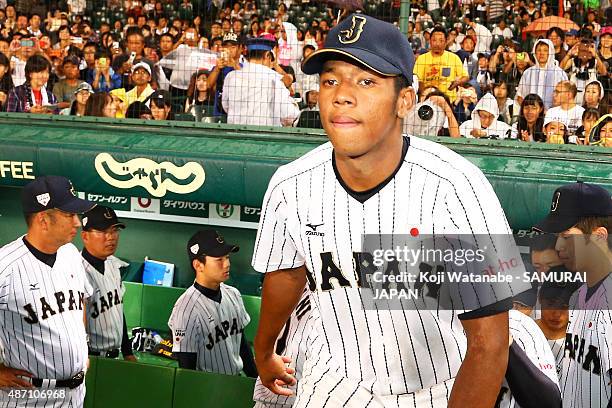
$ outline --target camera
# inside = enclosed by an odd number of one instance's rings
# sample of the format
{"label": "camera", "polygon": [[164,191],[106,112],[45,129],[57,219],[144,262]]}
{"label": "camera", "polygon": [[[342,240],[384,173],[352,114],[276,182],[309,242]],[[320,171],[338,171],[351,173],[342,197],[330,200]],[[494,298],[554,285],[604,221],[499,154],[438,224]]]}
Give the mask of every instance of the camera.
{"label": "camera", "polygon": [[434,114],[433,108],[429,105],[427,104],[423,104],[418,108],[417,113],[419,118],[424,121],[428,121],[431,120]]}

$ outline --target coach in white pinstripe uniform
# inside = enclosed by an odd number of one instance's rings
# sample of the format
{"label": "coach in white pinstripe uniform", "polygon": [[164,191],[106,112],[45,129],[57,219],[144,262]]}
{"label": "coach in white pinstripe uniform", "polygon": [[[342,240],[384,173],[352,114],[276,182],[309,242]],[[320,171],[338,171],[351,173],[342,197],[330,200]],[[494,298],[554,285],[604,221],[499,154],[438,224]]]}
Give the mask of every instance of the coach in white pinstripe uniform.
{"label": "coach in white pinstripe uniform", "polygon": [[96,204],[77,198],[69,179],[57,176],[38,177],[22,190],[22,205],[28,227],[27,234],[0,248],[0,345],[3,352],[3,364],[0,368],[0,407],[82,407],[85,393],[84,377],[87,361],[87,345],[84,321],[84,298],[91,294],[91,288],[87,281],[78,250],[71,242],[81,224],[77,215],[90,209]]}

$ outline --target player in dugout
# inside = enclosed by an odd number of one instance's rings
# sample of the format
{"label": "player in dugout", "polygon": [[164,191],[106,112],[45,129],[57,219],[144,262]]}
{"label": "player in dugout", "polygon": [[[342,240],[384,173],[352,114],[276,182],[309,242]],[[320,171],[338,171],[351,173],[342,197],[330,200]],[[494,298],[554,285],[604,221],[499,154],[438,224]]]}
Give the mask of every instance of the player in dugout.
{"label": "player in dugout", "polygon": [[118,247],[120,231],[125,228],[125,224],[119,221],[113,209],[103,206],[97,206],[83,215],[81,236],[83,241],[84,247],[81,253],[87,277],[93,289],[93,294],[86,300],[87,320],[87,330],[89,337],[89,355],[111,358],[118,358],[120,351],[126,361],[138,361],[133,353],[127,330],[127,326],[123,309],[123,298],[126,290],[121,280],[120,268],[128,265],[114,255]]}
{"label": "player in dugout", "polygon": [[230,277],[230,254],[239,251],[239,246],[227,244],[217,232],[211,229],[198,231],[189,239],[187,246],[187,253],[196,276],[195,281],[176,302],[168,323],[173,337],[173,353],[178,357],[179,367],[237,376],[242,370],[249,378],[258,376],[251,350],[243,332],[250,320],[243,303],[241,295],[237,289],[224,283]]}

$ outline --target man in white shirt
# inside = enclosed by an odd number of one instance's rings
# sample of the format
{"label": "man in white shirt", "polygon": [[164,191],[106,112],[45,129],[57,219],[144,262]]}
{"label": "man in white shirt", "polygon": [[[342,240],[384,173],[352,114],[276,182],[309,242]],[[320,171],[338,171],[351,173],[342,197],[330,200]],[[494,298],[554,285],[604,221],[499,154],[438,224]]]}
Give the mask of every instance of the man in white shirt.
{"label": "man in white shirt", "polygon": [[247,41],[247,56],[248,62],[242,69],[230,72],[225,79],[222,95],[222,104],[227,114],[227,124],[236,124],[272,126],[291,126],[300,113],[299,109],[282,80],[281,75],[273,70],[273,57],[272,50],[276,44],[275,41],[262,38],[255,38]]}
{"label": "man in white shirt", "polygon": [[575,84],[569,81],[561,81],[555,86],[553,98],[553,104],[555,107],[549,109],[548,113],[554,117],[563,117],[566,119],[568,134],[570,138],[570,143],[575,142],[575,137],[576,131],[582,124],[582,115],[585,109],[581,106],[576,104],[576,100],[577,88]]}

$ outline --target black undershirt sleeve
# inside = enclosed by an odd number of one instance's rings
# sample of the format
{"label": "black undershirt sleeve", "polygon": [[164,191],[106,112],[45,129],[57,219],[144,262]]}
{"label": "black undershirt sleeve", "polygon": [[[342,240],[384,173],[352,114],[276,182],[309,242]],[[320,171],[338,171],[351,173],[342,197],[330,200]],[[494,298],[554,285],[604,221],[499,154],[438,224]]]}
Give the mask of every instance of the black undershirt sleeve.
{"label": "black undershirt sleeve", "polygon": [[196,370],[197,360],[197,353],[193,352],[178,352],[172,354],[177,355],[179,368],[186,369]]}
{"label": "black undershirt sleeve", "polygon": [[481,308],[459,314],[458,316],[460,320],[467,320],[485,317],[490,316],[508,311],[512,309],[513,305],[512,298],[507,298],[492,304],[485,306]]}
{"label": "black undershirt sleeve", "polygon": [[257,378],[258,374],[253,355],[250,347],[248,343],[244,334],[242,334],[241,342],[240,347],[240,356],[243,362],[243,370],[246,375],[253,378]]}
{"label": "black undershirt sleeve", "polygon": [[[514,341],[509,350],[509,357],[507,369],[505,376],[513,396],[519,405],[523,408],[559,408],[563,405],[559,389],[556,384],[532,363],[522,348]],[[534,398],[537,394],[538,398]]]}
{"label": "black undershirt sleeve", "polygon": [[125,317],[124,313],[123,320],[123,330],[121,347],[121,351],[123,355],[124,356],[128,356],[133,355],[132,345],[129,339],[128,333],[127,330],[127,326]]}

